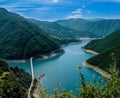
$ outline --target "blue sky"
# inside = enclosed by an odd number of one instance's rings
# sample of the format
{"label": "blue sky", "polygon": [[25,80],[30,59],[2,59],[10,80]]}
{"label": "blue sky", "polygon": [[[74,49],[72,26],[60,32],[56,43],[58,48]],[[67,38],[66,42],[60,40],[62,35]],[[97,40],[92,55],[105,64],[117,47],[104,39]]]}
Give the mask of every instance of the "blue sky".
{"label": "blue sky", "polygon": [[17,13],[25,17],[30,18],[41,20],[51,20],[49,21],[57,20],[73,18],[119,18],[120,20],[120,0],[0,0],[0,7],[3,7],[9,10],[9,11]]}

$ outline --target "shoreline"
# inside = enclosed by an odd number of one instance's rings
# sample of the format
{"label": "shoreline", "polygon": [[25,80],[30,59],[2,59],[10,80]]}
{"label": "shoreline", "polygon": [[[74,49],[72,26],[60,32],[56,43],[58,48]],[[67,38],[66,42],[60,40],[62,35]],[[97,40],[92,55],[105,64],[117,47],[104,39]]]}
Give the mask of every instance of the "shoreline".
{"label": "shoreline", "polygon": [[102,75],[102,76],[106,78],[110,78],[112,76],[100,68],[96,66],[90,64],[85,61],[84,63],[83,61],[83,64],[84,66],[93,70],[97,72]]}
{"label": "shoreline", "polygon": [[81,48],[86,52],[91,53],[95,55],[98,55],[99,53],[92,50],[87,50],[89,49]]}
{"label": "shoreline", "polygon": [[[63,46],[64,47],[71,45],[78,44],[82,42],[83,41],[79,42],[74,42],[67,44],[61,45],[60,51],[61,50],[63,51],[55,52],[56,50],[51,52],[48,56],[48,54],[45,54],[40,57],[35,57],[34,60],[35,61],[48,59],[62,54],[66,51],[63,50]],[[9,62],[14,62],[23,63],[29,61],[29,59],[25,59],[15,60],[11,60],[3,59],[4,61]]]}
{"label": "shoreline", "polygon": [[47,59],[60,55],[64,53],[65,51],[64,50],[59,52],[54,53],[50,52],[52,53],[49,55],[42,55],[42,57],[40,57],[34,58],[34,61],[43,60]]}
{"label": "shoreline", "polygon": [[62,48],[70,45],[81,44],[83,42],[81,41],[79,42],[72,42],[68,44],[65,44],[61,45]]}
{"label": "shoreline", "polygon": [[40,89],[41,84],[42,86],[42,80],[45,76],[45,73],[43,73],[39,76],[41,77],[36,78],[37,80],[36,85],[35,83],[35,87],[32,93],[32,94],[34,97],[35,98],[40,98],[41,94]]}
{"label": "shoreline", "polygon": [[81,36],[80,40],[91,40],[100,39],[102,38],[94,38],[84,37],[82,38]]}
{"label": "shoreline", "polygon": [[[49,54],[41,55],[41,57],[33,57],[34,59],[34,61],[41,60],[49,59],[50,58],[54,57],[58,55],[60,55],[64,53],[64,50],[59,49],[62,51],[56,52],[53,51],[48,55]],[[25,59],[15,60],[10,60],[2,59],[7,62],[12,62],[23,63],[29,61],[29,59]]]}

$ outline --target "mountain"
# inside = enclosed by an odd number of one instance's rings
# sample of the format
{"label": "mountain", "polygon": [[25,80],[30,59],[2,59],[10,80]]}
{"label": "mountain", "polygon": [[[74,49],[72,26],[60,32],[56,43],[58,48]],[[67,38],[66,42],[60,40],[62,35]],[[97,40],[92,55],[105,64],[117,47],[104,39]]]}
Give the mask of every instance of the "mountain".
{"label": "mountain", "polygon": [[65,27],[66,27],[79,31],[86,31],[90,33],[89,35],[93,35],[97,37],[103,37],[119,29],[120,29],[120,19],[69,19],[65,20],[61,20],[57,21],[56,22]]}
{"label": "mountain", "polygon": [[114,63],[115,62],[118,69],[120,69],[120,45],[119,45],[117,46],[116,46],[103,52],[103,53],[97,55],[87,60],[87,63],[91,64],[95,66],[97,66],[102,69],[108,72],[110,71],[108,71],[109,69]]}
{"label": "mountain", "polygon": [[[54,37],[65,38],[70,38],[85,37],[89,37],[87,36],[94,37],[92,36],[96,37],[92,34],[90,36],[89,32],[85,31],[78,31],[68,27],[67,26],[65,27],[55,22],[42,21],[31,19],[29,19],[31,22],[37,25],[41,28],[46,32],[52,36]],[[74,26],[76,26],[75,24]]]}
{"label": "mountain", "polygon": [[29,89],[31,82],[31,75],[23,70],[24,69],[21,69],[17,67],[11,67],[4,61],[0,59],[0,98],[27,98],[28,89]]}
{"label": "mountain", "polygon": [[74,33],[78,33],[79,32],[72,29],[66,28],[54,22],[42,21],[41,21],[30,19],[30,21],[37,25],[44,30],[44,31],[53,36],[64,38],[62,37],[71,37],[75,36]]}
{"label": "mountain", "polygon": [[57,23],[65,27],[67,27],[80,31],[85,31],[85,27],[86,29],[85,25],[89,22],[91,22],[89,20],[85,19],[67,19],[65,20],[60,20],[56,21]]}
{"label": "mountain", "polygon": [[9,59],[27,59],[31,57],[37,56],[49,53],[52,51],[59,50],[60,48],[60,47],[55,40],[51,37],[44,31],[36,25],[31,22],[25,18],[17,14],[9,12],[5,9],[4,8],[0,8],[0,58]]}
{"label": "mountain", "polygon": [[118,30],[114,32],[104,38],[100,39],[98,39],[94,40],[87,44],[84,48],[90,50],[92,50],[96,52],[101,53],[104,51],[114,47],[120,44],[120,30]]}
{"label": "mountain", "polygon": [[100,39],[98,39],[94,40],[87,44],[84,48],[90,50],[92,50],[96,52],[101,53],[87,60],[87,64],[88,63],[92,65],[97,66],[106,71],[108,72],[110,71],[108,71],[111,66],[116,65],[119,70],[120,68],[120,30],[118,30],[114,32],[104,38]]}

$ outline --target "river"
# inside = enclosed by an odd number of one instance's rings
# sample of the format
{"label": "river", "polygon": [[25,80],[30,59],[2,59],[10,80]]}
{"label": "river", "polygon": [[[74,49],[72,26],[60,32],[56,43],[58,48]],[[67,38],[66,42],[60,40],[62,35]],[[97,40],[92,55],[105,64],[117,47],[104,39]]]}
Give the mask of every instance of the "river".
{"label": "river", "polygon": [[[81,66],[82,67],[81,71],[84,75],[85,76],[85,80],[86,82],[90,82],[94,76],[97,81],[99,77],[103,77],[101,75],[94,71],[88,68],[84,67],[82,63],[86,60],[94,55],[90,53],[85,52],[80,48],[82,47],[90,41],[83,41],[82,43],[78,44],[77,44],[66,46],[63,47],[65,51],[65,53],[61,55],[59,55],[55,57],[43,60],[41,60],[33,62],[34,67],[35,77],[39,77],[41,73],[45,73],[46,75],[43,79],[42,83],[42,87],[46,87],[48,93],[52,93],[54,88],[56,87],[56,83],[61,83],[61,87],[65,88],[67,90],[71,90],[75,91],[75,90],[77,86],[75,85],[81,83],[80,76],[79,77],[79,72],[76,68],[77,66]],[[30,73],[30,63],[28,62],[21,63],[15,62],[10,62],[8,63],[12,66],[17,66],[24,69],[26,71]]]}

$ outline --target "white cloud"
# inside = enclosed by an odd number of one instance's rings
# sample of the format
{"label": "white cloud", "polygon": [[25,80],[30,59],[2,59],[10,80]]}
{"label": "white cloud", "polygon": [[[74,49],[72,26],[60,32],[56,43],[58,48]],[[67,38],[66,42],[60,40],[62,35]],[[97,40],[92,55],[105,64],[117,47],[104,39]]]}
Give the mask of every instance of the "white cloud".
{"label": "white cloud", "polygon": [[[25,3],[24,0],[17,0],[19,1],[14,3],[19,3],[24,5],[27,4],[27,5],[30,4],[48,4],[59,3],[61,1],[59,0],[25,0]],[[2,0],[0,0],[0,1],[1,1]]]}
{"label": "white cloud", "polygon": [[66,19],[77,18],[82,18],[82,15],[80,14],[74,14],[76,15],[71,15],[66,18]]}
{"label": "white cloud", "polygon": [[35,3],[35,2],[38,3],[57,3],[61,1],[59,0],[31,0],[30,3],[31,1]]}
{"label": "white cloud", "polygon": [[[35,13],[35,14],[38,13],[37,15],[43,14],[46,13],[48,10],[52,9],[50,7],[39,7],[39,8],[32,8],[32,7],[31,8],[30,7],[24,8],[24,7],[23,8],[11,7],[11,8],[9,8],[9,10],[14,12],[19,13],[19,12],[22,13],[23,12],[24,13],[24,12],[27,12],[27,13]],[[39,12],[39,13],[38,13]]]}
{"label": "white cloud", "polygon": [[80,8],[78,9],[77,9],[71,13],[67,18],[66,16],[66,19],[75,18],[82,18],[82,10],[84,10]]}
{"label": "white cloud", "polygon": [[83,9],[76,9],[76,10],[71,13],[73,14],[81,14]]}
{"label": "white cloud", "polygon": [[72,14],[79,14],[83,12],[80,11],[76,11],[72,12]]}

